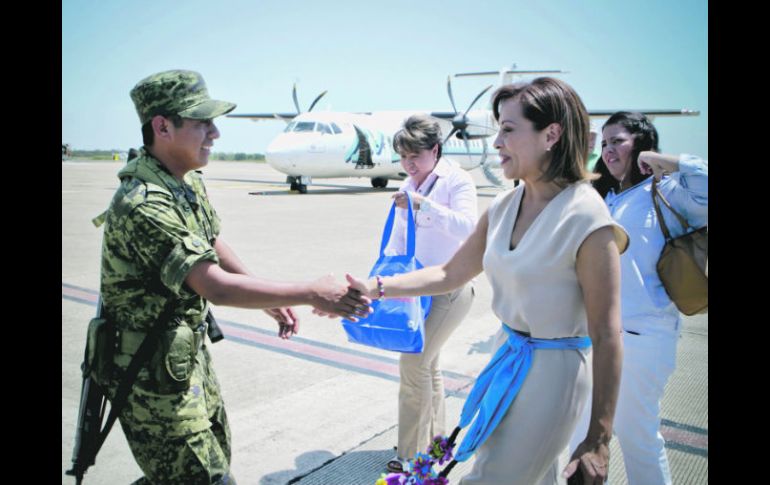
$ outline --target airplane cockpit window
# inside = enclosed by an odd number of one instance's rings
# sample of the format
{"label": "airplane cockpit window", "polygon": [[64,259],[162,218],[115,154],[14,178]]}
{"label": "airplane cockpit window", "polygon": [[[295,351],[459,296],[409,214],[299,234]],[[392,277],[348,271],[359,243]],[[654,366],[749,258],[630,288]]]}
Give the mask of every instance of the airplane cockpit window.
{"label": "airplane cockpit window", "polygon": [[310,132],[314,131],[315,123],[316,122],[306,122],[300,121],[299,123],[298,121],[292,131],[297,132]]}
{"label": "airplane cockpit window", "polygon": [[332,134],[332,131],[329,125],[322,123],[318,123],[316,127],[316,131],[319,131],[325,134]]}
{"label": "airplane cockpit window", "polygon": [[339,134],[343,132],[342,131],[336,124],[332,122],[331,125],[331,127],[333,131],[335,134]]}
{"label": "airplane cockpit window", "polygon": [[293,122],[288,123],[285,129],[284,128],[284,133],[292,132],[297,122],[291,121]]}

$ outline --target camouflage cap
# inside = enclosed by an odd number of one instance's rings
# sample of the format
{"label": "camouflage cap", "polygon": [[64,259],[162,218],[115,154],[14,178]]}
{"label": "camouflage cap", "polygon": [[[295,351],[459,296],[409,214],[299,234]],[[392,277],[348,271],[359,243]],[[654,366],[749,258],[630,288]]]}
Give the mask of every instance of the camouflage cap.
{"label": "camouflage cap", "polygon": [[194,71],[182,70],[170,70],[151,75],[139,81],[130,93],[142,125],[146,123],[157,115],[167,116],[175,114],[184,118],[197,119],[211,119],[229,112],[235,108],[236,104],[224,101],[214,100],[209,97],[205,82],[200,74]]}

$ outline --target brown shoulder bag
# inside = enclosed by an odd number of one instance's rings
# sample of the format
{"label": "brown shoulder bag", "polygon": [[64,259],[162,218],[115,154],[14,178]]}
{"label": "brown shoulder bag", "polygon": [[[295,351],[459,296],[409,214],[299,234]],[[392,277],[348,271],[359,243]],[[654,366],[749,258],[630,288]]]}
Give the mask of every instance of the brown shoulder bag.
{"label": "brown shoulder bag", "polygon": [[[661,193],[653,177],[652,188],[652,196],[654,206],[660,226],[666,242],[661,252],[657,265],[657,271],[660,279],[669,296],[682,314],[689,315],[708,313],[708,230],[707,225],[693,230],[684,217],[677,213]],[[685,230],[685,234],[673,239],[663,217],[658,202],[658,198],[672,212]]]}

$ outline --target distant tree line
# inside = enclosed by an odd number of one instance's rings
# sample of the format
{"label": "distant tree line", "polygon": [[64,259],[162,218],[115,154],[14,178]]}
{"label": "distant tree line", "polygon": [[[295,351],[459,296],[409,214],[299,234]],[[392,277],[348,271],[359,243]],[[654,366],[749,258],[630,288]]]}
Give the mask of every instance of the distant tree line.
{"label": "distant tree line", "polygon": [[107,150],[85,150],[71,149],[71,154],[70,158],[81,159],[108,160],[112,160],[115,153],[123,153],[126,151],[117,149]]}
{"label": "distant tree line", "polygon": [[[117,153],[121,159],[125,161],[127,150],[114,149],[110,150],[82,150],[72,149],[70,158],[79,159],[106,160],[113,160]],[[247,153],[239,152],[235,153],[215,152],[209,157],[213,160],[232,161],[250,161],[265,162],[264,154],[258,153]]]}
{"label": "distant tree line", "polygon": [[241,152],[233,153],[215,152],[211,154],[211,159],[215,160],[230,161],[251,161],[264,162],[265,160],[264,154],[258,153],[245,153]]}

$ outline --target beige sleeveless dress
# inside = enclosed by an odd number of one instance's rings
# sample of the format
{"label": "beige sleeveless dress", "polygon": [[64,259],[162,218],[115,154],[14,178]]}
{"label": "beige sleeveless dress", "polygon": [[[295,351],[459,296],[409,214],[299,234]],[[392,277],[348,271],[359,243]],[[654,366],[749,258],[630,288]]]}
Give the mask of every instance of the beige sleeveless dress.
{"label": "beige sleeveless dress", "polygon": [[[587,321],[582,292],[576,275],[576,255],[583,241],[594,231],[605,226],[613,226],[620,250],[626,249],[628,238],[624,230],[613,221],[604,202],[588,182],[580,182],[568,186],[553,198],[531,224],[515,249],[510,250],[510,240],[525,185],[498,195],[488,209],[489,224],[483,264],[493,290],[493,311],[500,320],[515,330],[527,333],[536,338],[552,339],[587,335]],[[560,474],[567,462],[566,447],[589,394],[592,380],[591,348],[580,350],[534,350],[530,371],[518,395],[493,433],[478,450],[472,471],[459,482],[464,485],[527,485],[565,483]],[[506,341],[502,329],[498,334],[494,352]]]}

